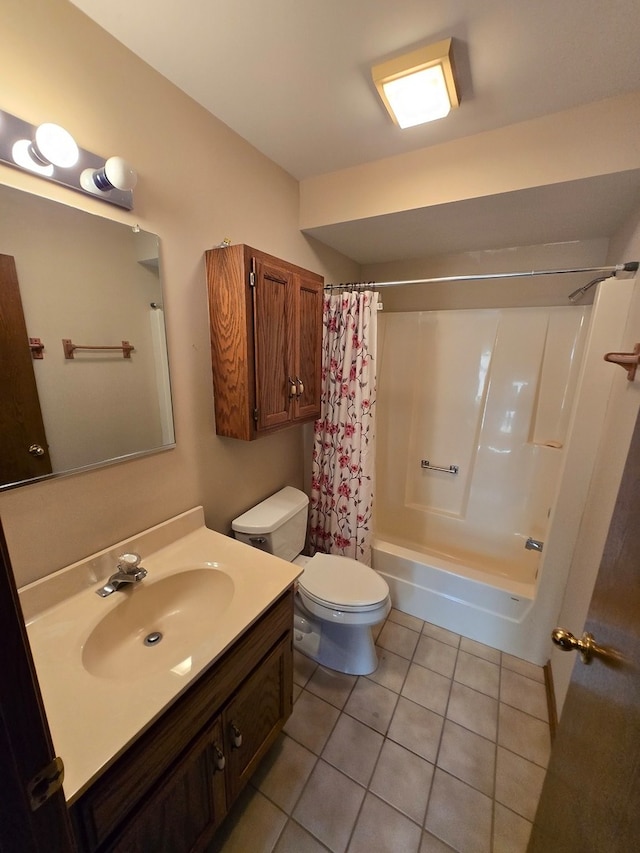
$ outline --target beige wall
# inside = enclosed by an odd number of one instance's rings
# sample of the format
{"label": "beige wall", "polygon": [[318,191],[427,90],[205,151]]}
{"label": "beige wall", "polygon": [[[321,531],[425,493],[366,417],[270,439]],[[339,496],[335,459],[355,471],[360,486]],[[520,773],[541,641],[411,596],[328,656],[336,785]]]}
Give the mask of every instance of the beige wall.
{"label": "beige wall", "polygon": [[637,143],[637,130],[640,125],[640,93],[636,92],[465,138],[304,180],[301,184],[300,227],[304,229],[447,203],[619,172],[640,167],[640,149]]}
{"label": "beige wall", "polygon": [[303,485],[303,428],[295,428],[250,444],[216,437],[214,428],[203,252],[228,236],[235,244],[244,242],[341,281],[356,276],[357,266],[301,236],[298,229],[298,183],[112,39],[65,0],[4,0],[0,33],[0,107],[34,124],[51,119],[70,129],[80,146],[106,157],[116,153],[132,161],[139,173],[134,212],[128,213],[0,164],[0,183],[29,190],[159,234],[166,285],[165,302],[176,425],[177,449],[153,456],[0,494],[0,513],[19,586],[201,502],[209,525],[225,532],[234,515],[286,483]]}

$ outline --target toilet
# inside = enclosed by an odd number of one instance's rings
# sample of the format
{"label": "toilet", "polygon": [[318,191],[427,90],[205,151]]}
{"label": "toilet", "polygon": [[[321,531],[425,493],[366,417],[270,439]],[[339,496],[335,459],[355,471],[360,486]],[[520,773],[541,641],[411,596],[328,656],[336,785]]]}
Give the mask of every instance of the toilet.
{"label": "toilet", "polygon": [[365,675],[374,672],[378,663],[371,628],[384,620],[391,608],[388,584],[374,570],[350,558],[319,553],[312,557],[302,556],[307,527],[308,497],[296,488],[286,487],[233,520],[232,528],[237,539],[303,567],[303,572],[297,583],[294,617],[294,646],[304,654],[326,667],[349,674]]}

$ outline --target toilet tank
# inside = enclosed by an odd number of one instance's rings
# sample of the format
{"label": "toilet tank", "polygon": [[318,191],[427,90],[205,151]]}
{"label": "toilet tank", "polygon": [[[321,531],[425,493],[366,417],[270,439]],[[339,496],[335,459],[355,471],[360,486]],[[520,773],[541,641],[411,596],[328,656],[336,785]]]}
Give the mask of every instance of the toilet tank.
{"label": "toilet tank", "polygon": [[309,500],[306,494],[295,488],[288,486],[253,507],[232,522],[232,527],[236,539],[290,561],[300,554],[304,546],[306,535],[308,506]]}

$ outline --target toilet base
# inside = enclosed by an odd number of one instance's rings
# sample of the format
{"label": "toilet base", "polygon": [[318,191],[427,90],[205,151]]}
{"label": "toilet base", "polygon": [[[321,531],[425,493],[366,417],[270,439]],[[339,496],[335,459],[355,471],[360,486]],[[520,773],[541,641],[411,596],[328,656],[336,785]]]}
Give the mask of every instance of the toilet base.
{"label": "toilet base", "polygon": [[378,661],[370,625],[345,625],[322,622],[307,612],[296,598],[294,621],[294,647],[305,655],[323,666],[343,673],[357,675],[369,675],[377,669]]}
{"label": "toilet base", "polygon": [[316,625],[313,625],[309,617],[298,612],[298,608],[296,608],[294,616],[294,647],[313,660],[318,660],[320,640],[320,635]]}

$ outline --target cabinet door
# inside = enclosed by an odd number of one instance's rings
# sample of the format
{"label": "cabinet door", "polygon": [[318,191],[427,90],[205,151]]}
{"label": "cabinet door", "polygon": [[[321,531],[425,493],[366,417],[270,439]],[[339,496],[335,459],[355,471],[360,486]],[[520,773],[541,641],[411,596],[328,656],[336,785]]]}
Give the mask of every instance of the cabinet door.
{"label": "cabinet door", "polygon": [[227,780],[227,795],[229,804],[235,799],[250,777],[261,759],[273,743],[292,710],[292,642],[290,633],[274,649],[255,672],[243,685],[223,713],[223,722],[228,771]]}
{"label": "cabinet door", "polygon": [[254,334],[256,405],[257,412],[256,429],[263,430],[285,424],[292,419],[292,395],[295,391],[293,372],[293,323],[294,315],[292,274],[284,266],[280,267],[258,257],[253,260],[255,268],[254,303]]}
{"label": "cabinet door", "polygon": [[222,732],[219,718],[195,743],[144,805],[138,810],[115,840],[102,849],[115,853],[187,853],[210,838],[226,813],[225,773],[218,752],[222,745]]}
{"label": "cabinet door", "polygon": [[254,426],[253,413],[255,405],[253,350],[253,318],[252,289],[249,284],[250,268],[250,248],[241,245],[206,251],[206,261],[215,416],[217,434],[247,440],[253,438]]}
{"label": "cabinet door", "polygon": [[297,287],[296,302],[296,326],[298,334],[297,347],[296,379],[298,383],[298,394],[295,404],[295,419],[308,420],[320,417],[322,325],[323,296],[323,281],[301,275],[296,278]]}

